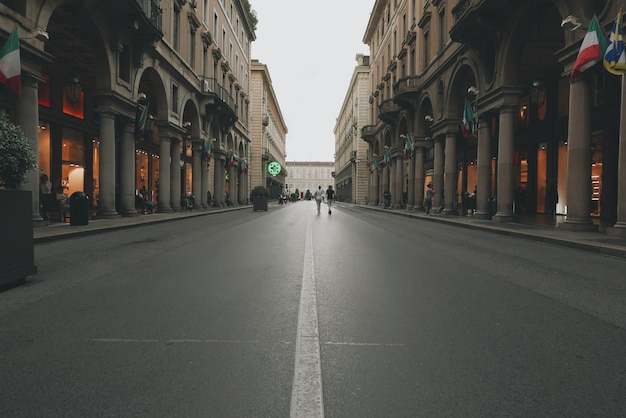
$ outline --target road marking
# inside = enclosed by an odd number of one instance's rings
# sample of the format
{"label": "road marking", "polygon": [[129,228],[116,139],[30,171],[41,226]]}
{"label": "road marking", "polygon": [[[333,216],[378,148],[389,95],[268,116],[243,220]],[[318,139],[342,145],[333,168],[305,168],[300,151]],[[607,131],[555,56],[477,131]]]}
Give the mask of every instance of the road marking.
{"label": "road marking", "polygon": [[311,223],[310,217],[307,217],[307,221],[303,273],[300,303],[299,308],[296,347],[294,377],[291,402],[291,418],[305,418],[324,417],[319,335],[316,293],[316,282],[314,270],[314,262],[312,238]]}
{"label": "road marking", "polygon": [[368,343],[346,342],[324,342],[321,344],[326,345],[349,346],[361,346],[384,347],[402,347],[406,346],[406,344],[396,343]]}
{"label": "road marking", "polygon": [[205,339],[207,340],[199,339],[169,339],[165,340],[151,339],[133,339],[111,338],[93,338],[88,341],[107,343],[129,343],[134,344],[147,343],[154,344],[158,343],[171,344],[243,344],[259,344],[261,341],[251,340],[213,340]]}

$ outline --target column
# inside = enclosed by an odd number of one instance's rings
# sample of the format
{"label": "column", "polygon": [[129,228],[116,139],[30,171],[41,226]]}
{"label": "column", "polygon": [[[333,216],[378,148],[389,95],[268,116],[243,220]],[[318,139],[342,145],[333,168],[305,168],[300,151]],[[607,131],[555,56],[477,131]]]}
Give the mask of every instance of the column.
{"label": "column", "polygon": [[597,231],[597,226],[592,223],[590,216],[591,188],[591,107],[592,100],[591,93],[591,79],[587,76],[583,76],[570,85],[569,117],[568,122],[568,145],[567,194],[567,216],[565,222],[559,224],[559,228],[577,231]]}
{"label": "column", "polygon": [[[415,152],[413,157],[409,160],[408,165],[408,178],[407,201],[407,209],[413,209],[416,203],[415,194],[415,172],[416,160],[417,156]],[[413,145],[414,149],[415,151],[415,145]]]}
{"label": "column", "polygon": [[104,218],[113,218],[119,216],[116,210],[115,193],[116,182],[115,175],[116,171],[115,162],[115,117],[112,111],[104,110],[100,110],[100,198],[98,204],[98,216]]}
{"label": "column", "polygon": [[231,165],[233,166],[228,168],[229,178],[229,190],[230,190],[229,194],[230,204],[234,206],[237,206],[236,202],[237,198],[236,175],[238,168],[236,165]]}
{"label": "column", "polygon": [[135,149],[135,145],[133,120],[127,120],[122,127],[120,150],[120,178],[119,182],[121,214],[123,216],[137,216],[138,213],[135,207],[135,164],[136,160]]}
{"label": "column", "polygon": [[480,219],[487,219],[489,215],[488,201],[491,191],[491,139],[489,122],[484,118],[479,119],[478,132],[477,167],[476,212],[474,216]]}
{"label": "column", "polygon": [[444,187],[444,150],[443,141],[441,137],[434,138],[434,155],[433,190],[434,194],[433,203],[433,208],[436,208],[444,204],[442,192]]}
{"label": "column", "polygon": [[159,206],[158,211],[164,213],[169,213],[174,211],[170,205],[170,184],[171,180],[170,171],[170,158],[171,142],[169,136],[166,134],[160,134],[160,158],[159,179],[158,202]]}
{"label": "column", "polygon": [[621,106],[620,129],[618,163],[617,218],[617,222],[613,227],[609,227],[606,231],[608,235],[615,236],[626,237],[626,77],[622,76]]}
{"label": "column", "polygon": [[414,183],[414,193],[415,201],[413,209],[417,211],[423,211],[424,209],[423,205],[424,197],[424,182],[425,178],[424,171],[424,149],[423,145],[415,148]]}
{"label": "column", "polygon": [[183,210],[180,203],[181,199],[181,160],[180,155],[181,153],[179,144],[181,140],[178,138],[171,138],[171,143],[170,150],[171,154],[170,165],[170,206],[175,211],[181,211]]}
{"label": "column", "polygon": [[384,205],[384,193],[387,192],[391,193],[390,190],[390,167],[386,164],[382,172],[382,184],[380,196],[380,201],[381,205]]}
{"label": "column", "polygon": [[498,170],[497,193],[497,211],[494,219],[501,222],[507,222],[515,219],[513,213],[514,189],[514,111],[512,106],[507,106],[500,109],[499,119],[500,121],[500,128],[498,142]]}
{"label": "column", "polygon": [[[401,209],[404,204],[404,161],[401,156],[396,157],[396,161],[395,178],[396,178],[394,191],[391,194],[393,199],[395,203],[393,207],[397,209]],[[394,193],[396,197],[393,197]]]}
{"label": "column", "polygon": [[452,215],[457,215],[456,202],[458,176],[456,154],[456,132],[447,132],[445,139],[446,143],[445,148],[445,163],[444,188],[445,192],[444,199],[445,214]]}
{"label": "column", "polygon": [[214,183],[213,206],[216,207],[220,207],[223,205],[224,197],[224,183],[223,174],[224,172],[222,156],[221,154],[216,152],[214,160]]}
{"label": "column", "polygon": [[207,203],[207,197],[209,189],[209,166],[207,163],[206,159],[201,159],[200,165],[201,185],[201,203],[203,208],[206,209],[209,207]]}
{"label": "column", "polygon": [[[39,120],[38,103],[38,78],[28,72],[22,71],[22,92],[21,97],[17,99],[16,106],[16,121],[30,142],[31,147],[36,157],[39,155],[39,137],[38,124]],[[31,191],[32,199],[32,214],[33,222],[44,223],[39,210],[39,167],[37,166],[26,175],[27,182],[20,185],[20,189]],[[55,189],[52,193],[56,193]]]}
{"label": "column", "polygon": [[202,182],[201,175],[203,163],[201,158],[202,146],[202,142],[198,139],[192,141],[192,192],[195,198],[194,205],[194,209],[202,209],[203,207],[202,201],[206,204],[206,192],[202,195]]}

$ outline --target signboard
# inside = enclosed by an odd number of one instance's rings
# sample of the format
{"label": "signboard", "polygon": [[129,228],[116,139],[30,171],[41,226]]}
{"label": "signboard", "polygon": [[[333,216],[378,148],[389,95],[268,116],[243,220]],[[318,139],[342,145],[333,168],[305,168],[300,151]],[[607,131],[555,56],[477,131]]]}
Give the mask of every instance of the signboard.
{"label": "signboard", "polygon": [[280,164],[277,162],[270,162],[268,165],[268,171],[272,176],[276,176],[277,175],[281,172],[282,168]]}

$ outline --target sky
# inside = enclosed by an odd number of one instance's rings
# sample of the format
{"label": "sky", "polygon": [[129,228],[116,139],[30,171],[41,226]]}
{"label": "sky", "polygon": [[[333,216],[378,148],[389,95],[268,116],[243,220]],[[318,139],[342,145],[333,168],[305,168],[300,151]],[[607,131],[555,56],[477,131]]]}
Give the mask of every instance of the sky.
{"label": "sky", "polygon": [[252,44],[252,57],[267,65],[275,94],[287,128],[287,161],[334,161],[334,133],[335,123],[345,99],[356,64],[356,54],[369,55],[369,47],[362,42],[375,0],[250,0],[251,7],[256,13],[258,20],[255,40]]}

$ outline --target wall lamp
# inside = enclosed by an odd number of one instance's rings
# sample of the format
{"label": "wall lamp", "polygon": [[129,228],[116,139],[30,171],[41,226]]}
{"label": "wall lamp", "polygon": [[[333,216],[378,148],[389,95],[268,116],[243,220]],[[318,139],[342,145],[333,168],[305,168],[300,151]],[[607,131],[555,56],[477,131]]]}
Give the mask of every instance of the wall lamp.
{"label": "wall lamp", "polygon": [[572,31],[574,31],[582,27],[582,23],[580,22],[576,16],[570,15],[569,14],[561,23],[561,28],[566,29]]}
{"label": "wall lamp", "polygon": [[435,120],[434,119],[432,115],[425,115],[424,118],[424,120],[430,123],[431,123]]}
{"label": "wall lamp", "polygon": [[37,27],[29,32],[29,36],[28,37],[20,38],[21,39],[35,39],[39,41],[45,41],[49,40],[49,34],[43,29],[39,27]]}
{"label": "wall lamp", "polygon": [[183,122],[182,126],[187,129],[191,127],[192,125],[192,123],[188,121],[184,121],[186,122]]}

